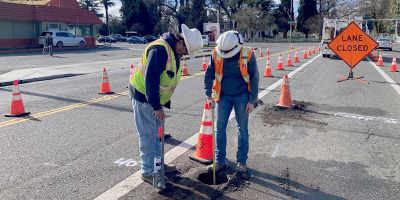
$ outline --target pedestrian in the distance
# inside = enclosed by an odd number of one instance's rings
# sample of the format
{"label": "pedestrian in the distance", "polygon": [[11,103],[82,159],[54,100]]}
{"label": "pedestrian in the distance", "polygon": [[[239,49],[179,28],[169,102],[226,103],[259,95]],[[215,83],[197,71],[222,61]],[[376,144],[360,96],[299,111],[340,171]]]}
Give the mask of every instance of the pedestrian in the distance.
{"label": "pedestrian in the distance", "polygon": [[[248,156],[249,146],[249,142],[248,125],[249,115],[253,110],[258,94],[259,75],[255,55],[252,49],[243,46],[243,39],[240,33],[236,31],[227,31],[218,38],[210,62],[206,71],[204,83],[207,101],[210,107],[215,107],[215,118],[216,146],[215,150],[216,166],[216,171],[226,170],[226,149],[227,139],[226,130],[229,118],[232,108],[235,110],[236,126],[238,133],[238,148],[236,156],[236,172],[244,174],[247,172],[246,164]],[[206,167],[208,171],[212,170],[213,164]]]}
{"label": "pedestrian in the distance", "polygon": [[[137,67],[130,81],[129,87],[130,95],[134,113],[136,128],[138,133],[141,162],[141,178],[145,181],[151,184],[153,180],[152,176],[154,169],[154,157],[161,156],[161,146],[158,129],[165,120],[165,115],[163,107],[169,107],[170,103],[170,99],[181,77],[182,69],[180,66],[180,59],[182,55],[188,55],[194,59],[194,52],[202,48],[202,38],[198,29],[189,29],[186,25],[181,24],[182,34],[164,33],[161,38],[151,43],[147,46]],[[165,172],[169,172],[177,170],[174,165],[164,165]]]}
{"label": "pedestrian in the distance", "polygon": [[53,48],[52,50],[53,44],[53,39],[49,33],[46,34],[45,48],[47,48],[49,52],[49,53],[52,57],[53,53]]}

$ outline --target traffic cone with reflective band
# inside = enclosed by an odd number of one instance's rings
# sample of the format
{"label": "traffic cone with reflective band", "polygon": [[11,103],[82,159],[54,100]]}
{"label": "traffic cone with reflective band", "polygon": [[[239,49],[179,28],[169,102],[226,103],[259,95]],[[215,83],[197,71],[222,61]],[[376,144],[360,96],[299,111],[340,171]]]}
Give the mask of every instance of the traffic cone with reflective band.
{"label": "traffic cone with reflective band", "polygon": [[19,88],[17,80],[14,80],[13,87],[12,100],[11,104],[10,113],[5,115],[7,117],[17,117],[26,115],[30,114],[29,112],[25,112],[22,99]]}
{"label": "traffic cone with reflective band", "polygon": [[189,155],[189,158],[193,160],[197,161],[203,164],[211,164],[213,161],[213,130],[212,111],[213,111],[208,105],[207,100],[206,100],[200,129],[198,141],[196,149],[196,151],[193,155]]}
{"label": "traffic cone with reflective band", "polygon": [[284,70],[283,64],[282,61],[282,57],[280,53],[277,66],[277,68],[275,69],[280,70]]}
{"label": "traffic cone with reflective band", "polygon": [[315,54],[316,53],[315,49],[315,45],[313,45],[312,53]]}
{"label": "traffic cone with reflective band", "polygon": [[264,75],[264,77],[272,77],[272,73],[270,65],[270,59],[268,56],[267,60],[266,67]]}
{"label": "traffic cone with reflective band", "polygon": [[291,43],[291,49],[295,49],[293,47],[293,43]]}
{"label": "traffic cone with reflective band", "polygon": [[373,59],[373,61],[378,61],[378,54],[376,49],[375,48]]}
{"label": "traffic cone with reflective band", "polygon": [[397,67],[396,55],[394,55],[392,63],[390,69],[391,72],[398,72]]}
{"label": "traffic cone with reflective band", "polygon": [[185,76],[189,75],[188,70],[186,65],[186,61],[184,57],[182,63],[183,68],[182,66],[182,76]]}
{"label": "traffic cone with reflective band", "polygon": [[378,66],[383,66],[383,63],[382,54],[381,52],[378,60],[377,65]]}
{"label": "traffic cone with reflective band", "polygon": [[294,66],[292,64],[290,52],[289,50],[288,55],[286,66]]}
{"label": "traffic cone with reflective band", "polygon": [[294,62],[299,62],[298,51],[297,49],[296,51],[294,59]]}
{"label": "traffic cone with reflective band", "polygon": [[306,48],[305,48],[303,56],[303,59],[308,59],[307,54]]}
{"label": "traffic cone with reflective band", "polygon": [[260,57],[261,57],[265,56],[263,55],[262,48],[260,48]]}
{"label": "traffic cone with reflective band", "polygon": [[203,55],[202,67],[201,71],[205,71],[207,68],[207,64],[205,59],[205,55]]}
{"label": "traffic cone with reflective band", "polygon": [[318,51],[322,50],[321,49],[321,45],[319,43]]}
{"label": "traffic cone with reflective band", "polygon": [[267,55],[270,55],[269,47],[267,47]]}
{"label": "traffic cone with reflective band", "polygon": [[311,48],[310,46],[309,48],[308,55],[312,55]]}
{"label": "traffic cone with reflective band", "polygon": [[108,94],[115,93],[110,90],[109,80],[108,80],[106,68],[103,69],[103,74],[101,88],[101,92],[98,94]]}
{"label": "traffic cone with reflective band", "polygon": [[292,106],[292,102],[291,97],[289,83],[288,75],[286,74],[285,73],[281,87],[281,94],[279,102],[276,106],[283,107],[290,107]]}

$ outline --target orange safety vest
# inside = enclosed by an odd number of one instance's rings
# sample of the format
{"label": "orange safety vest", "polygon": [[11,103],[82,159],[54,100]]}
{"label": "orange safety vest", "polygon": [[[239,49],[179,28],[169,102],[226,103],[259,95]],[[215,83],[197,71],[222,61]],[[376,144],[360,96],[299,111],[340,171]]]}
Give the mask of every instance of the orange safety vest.
{"label": "orange safety vest", "polygon": [[[219,56],[216,52],[215,46],[214,51],[214,57],[215,75],[215,79],[212,90],[212,97],[214,101],[218,101],[220,97],[221,90],[221,86],[223,75],[223,58]],[[240,70],[243,77],[245,81],[248,85],[248,89],[250,92],[251,88],[250,81],[250,77],[248,73],[248,67],[247,65],[250,59],[253,52],[253,50],[242,46],[239,60]]]}

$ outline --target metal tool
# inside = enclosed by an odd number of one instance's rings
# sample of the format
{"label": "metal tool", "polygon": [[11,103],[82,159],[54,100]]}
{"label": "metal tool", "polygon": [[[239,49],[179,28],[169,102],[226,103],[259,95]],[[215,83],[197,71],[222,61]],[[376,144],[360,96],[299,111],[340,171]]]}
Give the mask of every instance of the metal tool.
{"label": "metal tool", "polygon": [[154,163],[153,182],[153,187],[161,189],[166,189],[165,183],[165,179],[164,160],[164,122],[162,122],[162,126],[161,131],[162,129],[161,140],[161,156],[156,156],[154,159]]}

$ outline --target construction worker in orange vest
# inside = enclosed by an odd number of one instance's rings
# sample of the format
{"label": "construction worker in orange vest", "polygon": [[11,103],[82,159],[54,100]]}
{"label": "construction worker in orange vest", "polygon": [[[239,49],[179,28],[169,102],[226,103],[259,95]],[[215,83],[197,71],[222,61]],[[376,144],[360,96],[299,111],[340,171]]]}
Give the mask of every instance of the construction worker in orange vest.
{"label": "construction worker in orange vest", "polygon": [[[200,31],[196,29],[190,29],[184,24],[182,24],[182,34],[164,33],[161,38],[151,43],[147,46],[137,67],[131,78],[129,86],[129,91],[134,112],[135,122],[138,133],[141,162],[141,178],[152,185],[153,179],[152,175],[154,171],[154,157],[161,155],[161,144],[158,136],[159,134],[158,129],[165,120],[165,114],[163,108],[170,104],[170,99],[180,79],[182,71],[180,68],[180,56],[189,54],[190,57],[193,58],[194,52],[202,48],[203,45]],[[176,167],[172,165],[164,165],[165,172],[175,171]]]}
{"label": "construction worker in orange vest", "polygon": [[[227,31],[220,36],[217,41],[210,62],[206,71],[204,83],[205,85],[205,92],[208,104],[213,109],[215,105],[215,125],[216,140],[215,157],[216,161],[215,168],[216,172],[226,169],[226,130],[232,107],[235,111],[236,125],[238,132],[238,143],[236,172],[244,174],[247,172],[246,167],[246,163],[248,156],[249,145],[248,124],[249,115],[253,110],[258,94],[259,74],[255,54],[252,49],[243,46],[243,39],[240,33],[236,31]],[[212,171],[214,165],[207,166],[207,171]]]}

